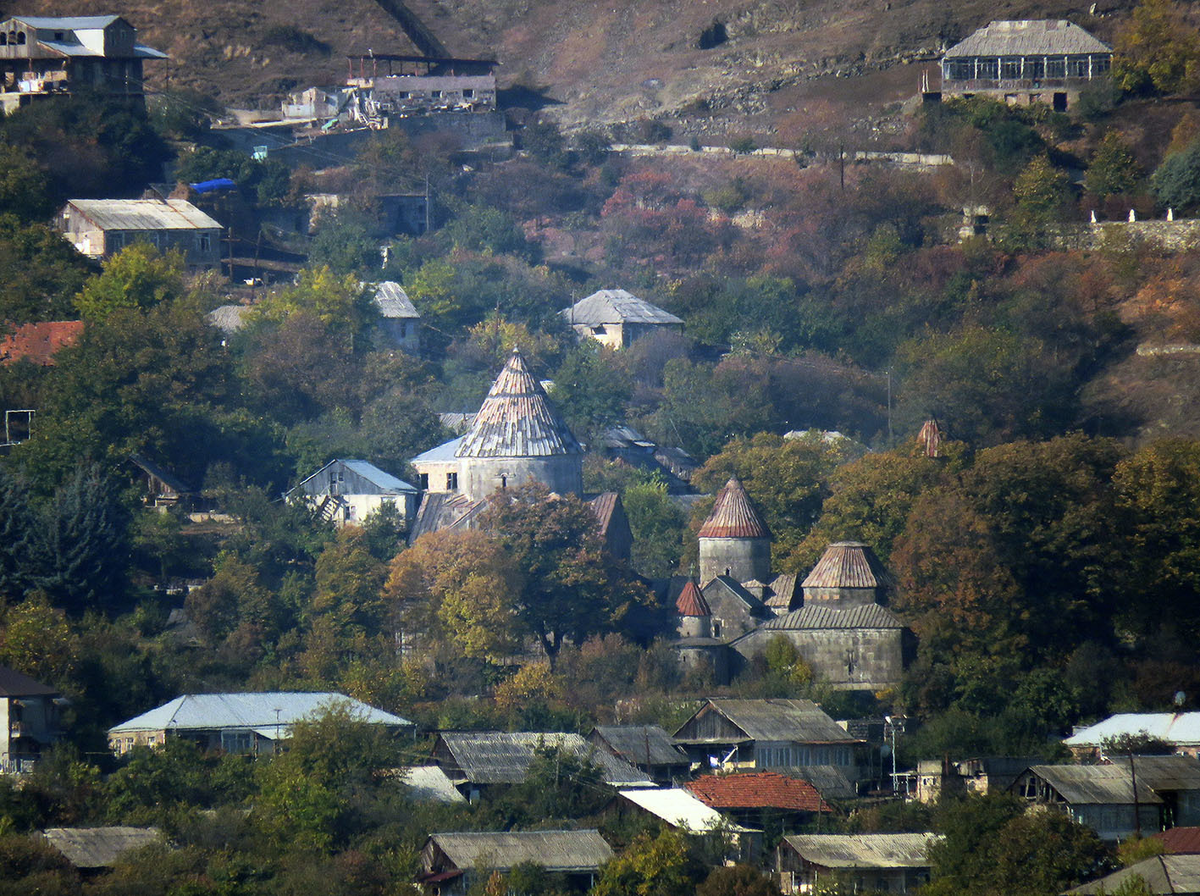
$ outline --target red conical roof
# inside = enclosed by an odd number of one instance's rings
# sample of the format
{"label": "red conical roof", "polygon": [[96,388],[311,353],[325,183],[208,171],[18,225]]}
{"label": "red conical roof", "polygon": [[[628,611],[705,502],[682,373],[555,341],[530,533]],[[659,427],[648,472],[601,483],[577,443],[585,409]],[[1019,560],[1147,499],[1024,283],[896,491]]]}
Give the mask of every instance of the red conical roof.
{"label": "red conical roof", "polygon": [[711,611],[702,593],[693,580],[689,579],[685,584],[676,602],[678,615],[688,617],[704,617],[711,616]]}
{"label": "red conical roof", "polygon": [[736,477],[731,477],[718,494],[713,509],[697,535],[701,538],[770,538],[770,533],[763,519],[754,508],[745,489]]}

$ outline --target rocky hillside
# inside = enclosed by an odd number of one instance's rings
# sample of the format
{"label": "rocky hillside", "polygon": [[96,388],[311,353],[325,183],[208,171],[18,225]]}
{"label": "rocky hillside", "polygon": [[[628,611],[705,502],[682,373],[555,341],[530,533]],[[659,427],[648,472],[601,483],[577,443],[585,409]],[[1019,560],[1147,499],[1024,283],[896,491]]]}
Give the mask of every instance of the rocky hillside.
{"label": "rocky hillside", "polygon": [[[932,0],[697,0],[410,0],[409,7],[454,55],[490,56],[499,60],[501,82],[543,92],[564,124],[602,123],[684,115],[710,129],[773,133],[781,117],[810,114],[809,103],[833,103],[821,113],[855,116],[913,94],[919,74],[916,66],[872,83],[867,90],[848,90],[834,82],[936,57],[939,48],[994,18],[1067,16],[1106,38],[1132,5],[1131,0],[1105,0],[1097,5],[1060,0],[961,0],[952,4]],[[287,5],[230,0],[30,0],[5,11],[45,14],[121,13],[137,25],[146,41],[171,53],[171,64],[152,67],[154,83],[195,89],[240,106],[272,105],[282,93],[316,84],[336,84],[345,76],[346,53],[414,51],[395,19],[373,0],[295,0]]]}

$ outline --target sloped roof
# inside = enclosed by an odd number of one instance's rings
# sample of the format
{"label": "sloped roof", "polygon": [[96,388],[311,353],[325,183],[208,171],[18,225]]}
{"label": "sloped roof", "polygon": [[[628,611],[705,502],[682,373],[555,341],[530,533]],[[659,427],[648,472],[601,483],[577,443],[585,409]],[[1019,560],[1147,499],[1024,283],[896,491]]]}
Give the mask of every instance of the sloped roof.
{"label": "sloped roof", "polygon": [[219,223],[186,200],[174,199],[119,200],[115,199],[73,199],[68,202],[102,230],[186,230],[221,229]]}
{"label": "sloped roof", "polygon": [[854,786],[841,769],[833,765],[790,766],[781,772],[807,781],[814,786],[824,799],[853,799],[858,795]]}
{"label": "sloped roof", "polygon": [[688,758],[674,743],[668,733],[661,726],[642,725],[638,726],[595,726],[592,733],[593,738],[598,737],[624,759],[632,764],[653,765],[679,765],[688,763]]}
{"label": "sloped roof", "polygon": [[842,608],[808,604],[799,609],[768,621],[761,627],[773,630],[852,629],[899,629],[905,627],[903,622],[887,608],[877,604],[871,604]]}
{"label": "sloped roof", "polygon": [[932,833],[841,834],[796,835],[784,837],[786,844],[808,862],[827,868],[915,868],[930,867],[928,856],[929,846],[941,839],[940,835]]}
{"label": "sloped roof", "polygon": [[1200,712],[1181,713],[1123,713],[1117,714],[1075,733],[1063,742],[1068,746],[1100,746],[1104,740],[1123,735],[1146,735],[1174,745],[1189,745],[1200,744]]}
{"label": "sloped roof", "polygon": [[614,857],[612,850],[596,829],[574,831],[479,832],[467,833],[432,833],[430,839],[456,867],[463,870],[476,868],[505,870],[521,863],[535,863],[552,872],[595,870]]}
{"label": "sloped roof", "polygon": [[45,17],[16,15],[14,19],[36,29],[51,30],[85,30],[102,29],[121,18],[117,15],[54,17]]}
{"label": "sloped roof", "polygon": [[403,288],[399,283],[392,281],[383,281],[375,285],[373,301],[382,317],[390,319],[419,319],[420,315]]}
{"label": "sloped roof", "polygon": [[587,502],[596,517],[600,532],[605,535],[613,521],[614,514],[621,503],[619,492],[611,491],[601,493],[591,498]]}
{"label": "sloped roof", "polygon": [[481,784],[515,784],[523,781],[539,745],[555,746],[590,760],[600,767],[607,783],[613,786],[652,786],[651,778],[628,763],[589,743],[579,734],[555,732],[442,732],[439,737],[468,781]]}
{"label": "sloped roof", "polygon": [[1067,891],[1068,894],[1097,894],[1118,892],[1126,882],[1138,877],[1144,882],[1152,894],[1200,894],[1200,855],[1185,854],[1155,856],[1134,864],[1098,879]]}
{"label": "sloped roof", "polygon": [[1111,53],[1112,48],[1100,41],[1082,28],[1066,20],[994,20],[945,52],[945,58],[969,56],[1006,56]]}
{"label": "sloped roof", "polygon": [[364,460],[352,459],[336,459],[329,462],[300,482],[297,488],[303,489],[304,485],[333,465],[340,464],[368,482],[376,486],[381,494],[415,494],[418,489]]}
{"label": "sloped roof", "polygon": [[788,609],[793,601],[798,577],[793,574],[780,574],[775,577],[769,585],[771,592],[764,605],[774,608]]}
{"label": "sloped roof", "polygon": [[59,692],[53,688],[43,684],[24,674],[7,667],[0,666],[0,697],[45,696],[57,695]]}
{"label": "sloped roof", "polygon": [[142,828],[123,826],[86,828],[50,828],[42,831],[42,836],[76,868],[89,869],[111,867],[122,853],[161,842],[161,833],[157,827]]}
{"label": "sloped roof", "polygon": [[459,436],[432,448],[416,456],[410,461],[414,464],[421,463],[449,463],[455,461],[458,450],[465,436]]}
{"label": "sloped roof", "polygon": [[238,304],[229,304],[216,307],[206,315],[206,319],[209,324],[225,333],[232,333],[240,331],[247,325],[246,315],[251,310],[250,306]]}
{"label": "sloped roof", "polygon": [[559,313],[571,323],[592,326],[597,325],[623,323],[659,324],[684,324],[683,320],[668,312],[622,289],[605,289],[595,292]]}
{"label": "sloped roof", "polygon": [[[1088,766],[1070,765],[1040,765],[1031,767],[1030,771],[1045,780],[1066,802],[1076,805],[1133,805],[1135,801],[1131,777],[1127,769],[1111,765]],[[1144,804],[1160,804],[1164,801],[1139,778],[1137,785],[1137,802]]]}
{"label": "sloped roof", "polygon": [[553,407],[540,383],[530,373],[519,350],[515,349],[486,397],[469,432],[464,436],[456,452],[456,457],[537,457],[559,455],[581,454],[583,450],[561,417]]}
{"label": "sloped roof", "polygon": [[725,819],[717,810],[706,804],[685,788],[623,790],[618,793],[621,797],[673,826],[695,832],[707,831],[726,826]]}
{"label": "sloped roof", "polygon": [[745,606],[755,615],[766,615],[762,601],[730,575],[719,575],[703,586],[702,590],[709,605],[718,604],[724,594],[730,595]]}
{"label": "sloped roof", "polygon": [[170,471],[148,459],[136,454],[130,454],[129,462],[151,476],[158,479],[169,488],[180,494],[186,494],[191,492],[190,486]]}
{"label": "sloped roof", "polygon": [[829,544],[816,565],[802,583],[802,588],[856,588],[869,589],[891,586],[894,580],[870,547],[860,542],[846,541]]}
{"label": "sloped roof", "polygon": [[748,494],[740,481],[735,476],[730,478],[724,487],[719,491],[713,508],[698,534],[699,538],[770,538],[770,533],[765,522],[751,503]]}
{"label": "sloped roof", "polygon": [[468,801],[456,788],[453,783],[441,768],[435,765],[410,767],[403,770],[400,777],[409,788],[412,799],[417,802],[464,803]]}
{"label": "sloped roof", "polygon": [[[1144,783],[1155,792],[1191,790],[1200,791],[1200,760],[1187,755],[1158,755],[1154,756],[1134,756],[1134,766],[1139,784]],[[1130,766],[1129,757],[1116,755],[1109,758],[1112,764],[1128,773]]]}
{"label": "sloped roof", "polygon": [[83,321],[47,321],[20,325],[0,340],[0,363],[12,363],[22,359],[43,366],[54,365],[54,355],[61,349],[74,345],[82,334],[84,326]]}
{"label": "sloped roof", "polygon": [[467,529],[472,528],[475,520],[489,504],[485,499],[471,501],[466,495],[440,492],[427,492],[423,495],[416,517],[409,534],[409,543],[415,543],[421,536],[430,532]]}
{"label": "sloped roof", "polygon": [[689,579],[684,585],[676,602],[676,609],[679,616],[692,617],[706,617],[712,615],[711,610],[693,579]]}
{"label": "sloped roof", "polygon": [[[809,700],[776,698],[766,699],[710,698],[692,717],[706,711],[716,711],[745,733],[748,738],[755,740],[826,744],[848,744],[861,742],[842,728],[816,704]],[[682,740],[677,730],[674,736],[677,741]],[[688,725],[686,721],[680,730]]]}
{"label": "sloped roof", "polygon": [[794,811],[825,812],[832,811],[812,784],[807,781],[771,771],[724,775],[704,775],[683,785],[705,804],[717,809],[775,808]]}
{"label": "sloped roof", "polygon": [[137,731],[233,729],[275,728],[279,725],[288,725],[318,715],[325,709],[345,705],[355,717],[370,723],[394,726],[412,726],[409,721],[338,693],[324,692],[263,692],[184,695],[109,729],[110,734],[129,733]]}
{"label": "sloped roof", "polygon": [[1164,845],[1164,853],[1177,855],[1188,854],[1200,854],[1200,827],[1177,827],[1152,834],[1153,837],[1162,841]]}

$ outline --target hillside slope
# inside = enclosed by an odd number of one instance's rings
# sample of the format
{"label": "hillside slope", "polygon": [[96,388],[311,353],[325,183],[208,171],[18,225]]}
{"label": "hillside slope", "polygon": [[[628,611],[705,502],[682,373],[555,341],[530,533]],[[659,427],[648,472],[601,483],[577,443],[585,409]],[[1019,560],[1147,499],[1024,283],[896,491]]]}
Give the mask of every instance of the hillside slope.
{"label": "hillside slope", "polygon": [[[789,111],[769,102],[771,94],[822,74],[854,75],[907,60],[934,58],[939,48],[994,18],[1069,17],[1106,38],[1133,0],[1108,0],[1097,7],[1068,0],[960,0],[952,4],[930,0],[629,0],[600,3],[584,0],[410,0],[409,7],[454,55],[498,58],[502,83],[539,88],[556,103],[557,114],[566,124],[625,121],[689,111],[706,117],[730,115],[743,118]],[[271,105],[282,93],[316,84],[333,85],[345,77],[347,53],[415,51],[396,21],[372,0],[298,0],[285,6],[232,0],[74,0],[34,0],[6,10],[40,14],[121,13],[138,26],[145,41],[172,54],[171,63],[150,68],[151,83],[194,88],[236,105]]]}

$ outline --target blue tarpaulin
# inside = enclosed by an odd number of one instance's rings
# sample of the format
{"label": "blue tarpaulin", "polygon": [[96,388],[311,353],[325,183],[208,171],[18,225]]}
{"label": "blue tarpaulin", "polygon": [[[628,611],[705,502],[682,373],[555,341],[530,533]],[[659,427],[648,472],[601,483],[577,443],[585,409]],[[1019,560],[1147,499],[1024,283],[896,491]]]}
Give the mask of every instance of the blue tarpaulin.
{"label": "blue tarpaulin", "polygon": [[232,189],[237,186],[233,180],[226,178],[220,178],[189,185],[197,192],[201,194],[223,189]]}

